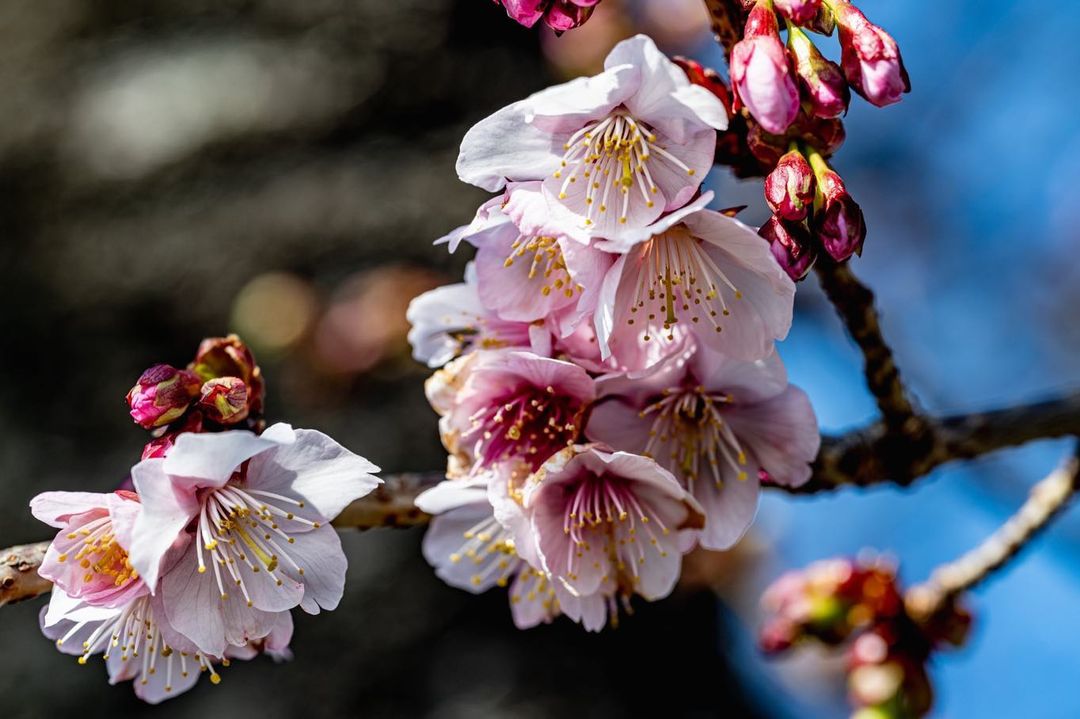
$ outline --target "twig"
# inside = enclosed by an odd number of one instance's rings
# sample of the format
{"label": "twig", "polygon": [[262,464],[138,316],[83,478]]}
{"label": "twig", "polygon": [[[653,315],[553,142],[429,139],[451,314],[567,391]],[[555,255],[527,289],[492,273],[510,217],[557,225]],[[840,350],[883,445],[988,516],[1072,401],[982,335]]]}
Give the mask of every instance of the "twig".
{"label": "twig", "polygon": [[957,559],[934,570],[927,582],[910,589],[904,598],[909,614],[915,619],[925,619],[932,616],[952,598],[976,586],[1018,554],[1060,513],[1080,486],[1080,457],[1075,453],[1066,463],[1033,487],[1027,500],[1017,513],[1012,516],[992,535],[978,546]]}
{"label": "twig", "polygon": [[745,14],[742,9],[739,0],[705,0],[705,4],[710,17],[710,23],[716,39],[724,48],[727,56],[730,57],[732,47],[738,42],[742,35],[742,27]]}
{"label": "twig", "polygon": [[36,570],[44,558],[48,543],[44,542],[35,544],[16,546],[0,551],[0,606],[43,594],[51,588],[50,582],[39,576]]}
{"label": "twig", "polygon": [[815,268],[823,290],[836,309],[848,331],[862,352],[864,359],[864,373],[870,390],[876,401],[888,430],[912,435],[925,430],[925,423],[917,414],[902,382],[891,351],[882,334],[872,291],[860,282],[851,270],[848,263],[837,263],[824,260],[816,263]]}

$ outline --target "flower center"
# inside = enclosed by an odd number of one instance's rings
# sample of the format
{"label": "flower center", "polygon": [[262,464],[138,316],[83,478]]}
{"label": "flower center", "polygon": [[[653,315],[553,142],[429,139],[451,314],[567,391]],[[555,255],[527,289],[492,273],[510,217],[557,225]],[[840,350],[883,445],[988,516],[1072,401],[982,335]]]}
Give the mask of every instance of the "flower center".
{"label": "flower center", "polygon": [[[740,443],[728,424],[723,421],[722,410],[732,402],[730,395],[706,392],[702,386],[692,388],[664,390],[660,399],[652,403],[638,414],[642,419],[653,414],[653,422],[643,454],[675,469],[685,480],[692,493],[694,481],[704,472],[711,476],[717,487],[722,485],[722,466],[726,464],[740,481],[747,480],[747,457]],[[667,457],[654,455],[669,452]]]}
{"label": "flower center", "polygon": [[513,539],[508,531],[499,524],[494,517],[488,517],[463,533],[464,541],[460,548],[449,556],[450,561],[456,564],[464,560],[475,564],[477,572],[469,579],[474,586],[480,586],[495,575],[496,586],[506,587],[510,577],[525,565],[517,556]]}
{"label": "flower center", "polygon": [[[83,653],[78,659],[78,664],[86,664],[89,657],[101,651],[107,661],[113,653],[119,652],[121,663],[137,662],[135,677],[144,686],[164,663],[165,681],[164,691],[171,692],[173,676],[187,677],[190,670],[209,671],[212,684],[218,684],[220,679],[209,658],[197,652],[193,657],[185,652],[177,652],[166,643],[156,623],[149,598],[144,596],[133,601],[115,616],[102,622],[83,643]],[[77,622],[56,644],[60,646],[77,634],[91,622]],[[223,666],[228,666],[228,660],[222,659]]]}
{"label": "flower center", "polygon": [[644,340],[648,342],[657,331],[662,330],[666,339],[674,341],[673,326],[680,321],[688,321],[695,325],[711,325],[716,333],[722,332],[720,316],[730,316],[731,310],[724,296],[726,290],[731,292],[736,300],[742,299],[742,294],[706,252],[702,242],[693,236],[683,227],[676,227],[653,238],[643,244],[637,255],[639,264],[636,287],[627,323],[644,325]]}
{"label": "flower center", "polygon": [[556,179],[562,179],[558,199],[568,199],[572,184],[584,182],[585,224],[592,225],[600,214],[608,212],[612,203],[619,206],[619,222],[625,224],[628,219],[632,197],[639,196],[647,208],[655,206],[653,198],[659,191],[649,170],[649,160],[666,162],[693,177],[696,172],[657,144],[657,135],[644,123],[637,121],[624,110],[617,110],[604,118],[590,123],[576,132],[566,141],[560,169],[553,174]]}
{"label": "flower center", "polygon": [[[667,556],[667,551],[660,547],[655,526],[662,537],[671,533],[651,504],[631,491],[626,481],[616,477],[586,473],[567,498],[563,529],[572,539],[568,546],[568,578],[572,581],[577,580],[579,563],[598,544],[609,563],[608,569],[614,568],[620,578],[628,575],[631,582],[637,584],[640,566],[645,564],[649,555]],[[600,581],[607,582],[611,577],[605,574]],[[601,564],[595,560],[594,568],[599,569]],[[639,538],[639,529],[644,536]]]}
{"label": "flower center", "polygon": [[473,414],[471,418],[472,427],[463,437],[479,437],[476,453],[480,460],[479,466],[486,468],[506,459],[521,459],[534,471],[555,453],[574,443],[578,436],[584,407],[582,403],[572,398],[557,394],[551,385],[543,389],[526,384]]}
{"label": "flower center", "polygon": [[584,287],[573,282],[566,265],[562,250],[556,238],[548,236],[530,237],[520,236],[511,244],[511,251],[503,265],[508,268],[528,254],[532,258],[524,260],[530,262],[528,278],[531,281],[541,277],[540,292],[545,297],[550,296],[553,291],[562,292],[567,299],[573,297],[575,289],[580,293],[584,291]]}
{"label": "flower center", "polygon": [[[116,542],[111,519],[107,516],[96,519],[69,533],[66,539],[73,540],[81,540],[74,558],[86,572],[82,578],[84,583],[89,584],[99,577],[111,579],[115,587],[122,587],[138,578],[138,573],[132,567],[126,551]],[[58,555],[58,561],[63,562],[68,561],[69,551]]]}
{"label": "flower center", "polygon": [[245,565],[255,576],[264,571],[277,588],[283,586],[281,572],[303,576],[304,571],[284,548],[296,542],[290,531],[303,528],[302,532],[321,527],[321,523],[297,516],[293,510],[305,507],[305,503],[281,495],[254,489],[243,489],[230,483],[223,487],[209,492],[204,498],[196,528],[196,547],[199,574],[205,573],[204,550],[208,553],[222,601],[229,599],[224,584],[230,580],[241,590],[249,608],[252,604],[247,583],[254,579],[249,575],[246,581],[239,565]]}

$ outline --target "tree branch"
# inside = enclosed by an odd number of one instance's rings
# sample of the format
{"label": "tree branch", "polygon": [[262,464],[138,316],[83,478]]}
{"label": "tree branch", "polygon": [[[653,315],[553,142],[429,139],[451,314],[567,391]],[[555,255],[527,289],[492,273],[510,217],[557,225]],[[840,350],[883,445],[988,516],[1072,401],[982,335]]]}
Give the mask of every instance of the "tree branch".
{"label": "tree branch", "polygon": [[42,542],[35,544],[16,546],[0,551],[0,606],[43,594],[50,590],[51,583],[38,575],[37,569],[42,561],[49,543]]}
{"label": "tree branch", "polygon": [[959,558],[936,569],[926,583],[910,588],[905,597],[905,603],[911,616],[922,621],[934,615],[951,599],[977,585],[1020,553],[1064,508],[1080,486],[1080,454],[1074,453],[1067,462],[1033,487],[1025,504],[984,542]]}
{"label": "tree branch", "polygon": [[725,50],[726,55],[729,59],[732,48],[742,36],[743,24],[745,14],[742,9],[739,0],[705,0],[705,4],[710,17],[711,26],[717,42],[721,44]]}

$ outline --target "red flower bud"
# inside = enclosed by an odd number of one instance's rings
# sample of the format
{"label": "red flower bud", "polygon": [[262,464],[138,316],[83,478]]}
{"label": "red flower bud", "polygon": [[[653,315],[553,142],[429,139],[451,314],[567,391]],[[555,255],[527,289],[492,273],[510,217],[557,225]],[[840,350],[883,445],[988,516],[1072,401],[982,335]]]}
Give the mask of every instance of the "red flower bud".
{"label": "red flower bud", "polygon": [[773,0],[773,5],[782,17],[797,25],[804,25],[812,21],[817,17],[822,5],[821,0]]}
{"label": "red flower bud", "polygon": [[542,17],[546,24],[558,33],[578,27],[587,20],[600,0],[494,0],[504,6],[509,16],[526,27],[533,27]]}
{"label": "red flower bud", "polygon": [[795,282],[805,278],[815,261],[817,254],[808,231],[802,223],[786,223],[776,216],[772,216],[759,230],[759,235],[769,243],[773,255],[778,263]]}
{"label": "red flower bud", "polygon": [[817,173],[819,196],[817,201],[819,206],[815,208],[814,221],[815,233],[826,251],[837,262],[845,261],[854,254],[861,254],[862,248],[866,233],[866,228],[861,208],[848,193],[840,176],[829,168]]}
{"label": "red flower bud", "polygon": [[840,67],[823,56],[809,37],[797,28],[792,28],[789,32],[788,46],[795,61],[795,71],[805,92],[804,97],[810,101],[812,116],[819,118],[837,118],[846,112],[850,101],[850,91]]}
{"label": "red flower bud", "polygon": [[147,369],[127,395],[127,401],[130,407],[130,413],[135,422],[144,428],[149,429],[166,425],[182,416],[198,393],[202,382],[194,373],[164,364],[158,364]]}
{"label": "red flower bud", "polygon": [[243,343],[237,335],[230,335],[226,337],[206,338],[200,345],[194,361],[189,365],[189,369],[205,381],[223,377],[239,378],[247,386],[249,411],[256,413],[262,412],[264,385],[261,372],[250,349]]}
{"label": "red flower bud", "polygon": [[730,62],[730,73],[736,108],[744,105],[757,122],[774,135],[784,132],[799,112],[799,93],[793,78],[787,53],[780,39],[776,17],[768,3],[755,5],[747,20],[743,39],[733,47]]}
{"label": "red flower bud", "polygon": [[792,142],[814,147],[823,156],[830,156],[838,150],[847,137],[842,122],[837,119],[823,119],[808,117],[804,112],[800,112],[795,121],[783,135],[770,134],[758,124],[752,123],[747,135],[747,145],[750,151],[760,162],[768,167],[774,167],[788,150]]}
{"label": "red flower bud", "polygon": [[867,20],[860,10],[845,2],[836,2],[835,15],[842,51],[842,66],[848,81],[857,92],[873,104],[880,107],[899,102],[903,93],[910,92],[910,81],[902,60],[897,43],[887,32]]}
{"label": "red flower bud", "polygon": [[235,424],[247,418],[250,409],[248,386],[240,379],[236,377],[222,377],[209,380],[203,385],[199,405],[209,420],[226,425]]}
{"label": "red flower bud", "polygon": [[791,150],[782,157],[775,168],[765,179],[765,195],[767,203],[776,215],[785,220],[798,221],[805,219],[813,202],[815,194],[815,186],[814,173],[805,157],[797,150]]}

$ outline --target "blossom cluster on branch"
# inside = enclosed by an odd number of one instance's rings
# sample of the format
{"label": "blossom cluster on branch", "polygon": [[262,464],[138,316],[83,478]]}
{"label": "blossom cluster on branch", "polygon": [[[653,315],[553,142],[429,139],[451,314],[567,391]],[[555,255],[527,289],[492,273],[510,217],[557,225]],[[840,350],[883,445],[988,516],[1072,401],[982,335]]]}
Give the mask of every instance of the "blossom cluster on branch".
{"label": "blossom cluster on branch", "polygon": [[418,498],[417,505],[434,516],[424,552],[446,582],[475,592],[507,584],[516,624],[527,628],[563,613],[591,630],[601,629],[637,593],[650,601],[668,595],[678,578],[682,555],[693,547],[726,550],[740,538],[754,518],[761,483],[797,486],[807,480],[821,440],[807,395],[789,384],[773,344],[788,333],[795,286],[754,230],[725,214],[707,209],[713,193],[699,190],[714,157],[718,131],[727,129],[728,108],[641,35],[618,44],[607,57],[604,72],[543,90],[480,121],[463,139],[457,167],[461,179],[499,194],[480,208],[473,222],[439,240],[454,252],[463,241],[477,248],[465,281],[417,297],[409,311],[415,356],[439,369],[426,385],[450,457],[447,482]]}
{"label": "blossom cluster on branch", "polygon": [[221,679],[216,667],[265,653],[276,659],[288,658],[293,625],[290,610],[298,607],[311,614],[336,608],[343,594],[346,559],[331,522],[348,504],[377,488],[376,467],[319,432],[277,424],[264,429],[262,416],[263,378],[251,352],[237,337],[207,339],[186,370],[158,364],[144,372],[127,397],[134,421],[154,433],[123,487],[112,493],[49,491],[34,497],[30,508],[36,518],[59,530],[39,566],[38,574],[54,583],[50,602],[41,615],[42,632],[83,665],[95,654],[104,658],[111,683],[132,679],[137,696],[153,704],[191,688],[205,672],[216,685]]}

